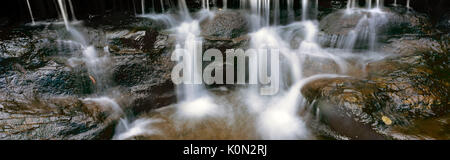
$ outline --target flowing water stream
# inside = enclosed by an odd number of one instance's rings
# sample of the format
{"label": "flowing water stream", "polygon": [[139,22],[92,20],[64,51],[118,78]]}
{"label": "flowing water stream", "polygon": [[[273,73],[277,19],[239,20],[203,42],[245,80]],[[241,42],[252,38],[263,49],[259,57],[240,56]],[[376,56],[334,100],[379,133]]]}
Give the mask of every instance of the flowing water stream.
{"label": "flowing water stream", "polygon": [[[280,73],[287,74],[280,77],[281,88],[279,94],[271,96],[261,96],[257,86],[246,85],[233,90],[222,87],[215,89],[208,89],[203,85],[195,84],[201,80],[201,71],[194,60],[200,57],[195,52],[201,49],[202,38],[199,23],[206,18],[212,18],[217,11],[210,8],[208,0],[203,0],[201,15],[207,16],[192,15],[188,13],[183,0],[179,0],[179,12],[183,18],[179,22],[171,22],[173,31],[177,39],[176,49],[185,49],[185,53],[174,53],[177,60],[182,54],[188,61],[184,64],[187,69],[182,74],[194,75],[188,79],[191,83],[177,86],[178,100],[176,104],[156,110],[143,117],[136,117],[134,121],[122,120],[116,132],[115,139],[127,139],[139,137],[147,139],[316,139],[306,125],[308,110],[305,100],[300,91],[305,84],[319,79],[354,76],[349,70],[361,70],[367,62],[382,59],[387,55],[376,52],[376,33],[375,29],[377,23],[382,23],[383,18],[371,18],[379,16],[363,17],[356,28],[354,28],[348,36],[336,41],[333,48],[322,48],[318,36],[318,22],[308,14],[317,9],[318,2],[302,0],[302,21],[294,21],[293,0],[288,0],[286,4],[288,9],[289,21],[288,25],[279,25],[280,12],[279,12],[280,4],[278,0],[240,0],[240,9],[246,11],[251,18],[253,32],[249,34],[250,38],[250,48],[259,49],[279,49],[281,64]],[[360,8],[355,0],[349,0],[347,7],[348,14],[359,14],[363,12],[382,15],[381,9],[382,1],[377,1],[374,9],[369,1],[367,8]],[[304,64],[311,63],[324,63],[337,65],[336,71],[321,71],[311,72]],[[371,46],[367,55],[356,54],[351,51],[361,38]],[[165,14],[158,16],[154,15],[142,16],[148,18],[159,20],[163,17],[170,17],[174,15]],[[291,40],[297,38],[303,39],[293,46]],[[350,60],[357,61],[359,65],[350,65]],[[271,76],[278,76],[275,71]],[[175,21],[176,18],[165,18]],[[327,40],[334,39],[328,36]]]}
{"label": "flowing water stream", "polygon": [[[377,26],[384,23],[383,0],[377,0],[374,8],[371,0],[366,0],[366,7],[360,7],[356,0],[348,0],[346,9],[342,10],[344,17],[350,17],[355,14],[362,15],[356,27],[352,29],[347,36],[340,37],[330,36],[318,36],[319,32],[318,22],[315,18],[318,11],[318,1],[301,0],[302,10],[301,21],[296,21],[294,6],[294,0],[287,0],[285,4],[277,0],[240,0],[240,10],[245,13],[251,23],[250,48],[259,50],[264,49],[275,49],[279,51],[280,55],[270,52],[257,54],[272,57],[271,65],[280,65],[280,70],[271,72],[271,77],[280,77],[280,87],[278,95],[266,96],[260,94],[261,85],[242,85],[234,89],[223,87],[211,89],[202,84],[202,64],[198,63],[197,59],[202,59],[202,55],[196,54],[202,50],[201,22],[214,17],[219,10],[216,3],[211,4],[209,0],[202,0],[202,9],[196,13],[190,13],[185,0],[177,0],[177,6],[172,5],[172,1],[160,1],[160,13],[146,13],[145,1],[141,0],[141,17],[164,22],[168,26],[167,30],[173,33],[176,39],[176,44],[172,59],[177,61],[183,56],[183,74],[188,83],[178,85],[176,89],[178,100],[175,104],[153,111],[144,116],[136,117],[125,117],[121,108],[113,99],[103,96],[96,98],[86,98],[85,101],[92,101],[111,108],[122,117],[116,129],[114,139],[132,139],[138,137],[142,137],[146,139],[318,139],[309,130],[307,125],[309,109],[305,100],[300,91],[305,85],[318,79],[359,76],[354,70],[362,71],[367,62],[383,59],[388,55],[377,52]],[[92,81],[97,87],[99,94],[108,86],[107,68],[108,54],[100,56],[96,48],[87,41],[84,35],[73,26],[70,21],[65,0],[58,0],[58,6],[66,28],[73,38],[68,43],[77,45],[81,48],[83,57],[74,57],[71,61],[82,61],[86,64]],[[287,8],[288,24],[280,25],[281,7]],[[368,50],[363,53],[354,53],[354,48],[361,44],[369,46]],[[72,2],[68,0],[72,20],[76,20],[75,13]],[[331,44],[329,48],[323,48],[321,44],[326,41]],[[224,0],[222,4],[224,9],[228,8],[228,2]],[[336,69],[331,71],[323,68],[331,66]],[[31,7],[28,2],[30,14],[34,23]],[[313,71],[310,65],[317,66]],[[177,10],[169,13],[168,9]],[[153,10],[155,10],[155,3],[152,4]],[[279,58],[280,62],[274,61]]]}

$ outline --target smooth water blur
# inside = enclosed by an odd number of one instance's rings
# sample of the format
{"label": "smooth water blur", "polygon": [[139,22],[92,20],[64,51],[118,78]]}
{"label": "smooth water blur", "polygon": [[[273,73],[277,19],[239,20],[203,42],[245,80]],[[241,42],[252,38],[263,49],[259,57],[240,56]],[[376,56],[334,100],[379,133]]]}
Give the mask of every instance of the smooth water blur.
{"label": "smooth water blur", "polygon": [[[334,78],[339,77],[364,76],[364,67],[369,62],[379,60],[389,56],[375,51],[376,28],[379,23],[383,23],[383,16],[375,18],[364,16],[348,36],[332,48],[323,48],[320,44],[318,22],[310,19],[310,10],[317,10],[318,2],[309,5],[309,1],[302,1],[303,7],[302,21],[294,22],[293,0],[288,2],[289,25],[279,25],[279,12],[273,10],[279,10],[278,0],[271,4],[269,0],[255,1],[248,1],[242,0],[240,8],[248,15],[251,28],[249,47],[253,49],[278,49],[281,54],[280,60],[282,64],[280,70],[281,89],[279,94],[271,96],[262,96],[258,91],[258,86],[247,85],[239,86],[233,89],[218,90],[210,89],[194,82],[201,81],[201,64],[197,64],[195,60],[200,56],[195,54],[203,40],[201,36],[200,24],[204,19],[213,17],[215,10],[210,7],[208,1],[202,1],[202,9],[196,14],[187,13],[184,0],[180,0],[179,14],[150,14],[140,16],[165,22],[177,39],[176,50],[184,50],[184,53],[174,52],[178,56],[183,55],[185,69],[182,74],[192,83],[177,86],[178,102],[174,104],[137,117],[125,118],[118,127],[115,138],[120,139],[266,139],[274,140],[287,139],[318,139],[309,131],[306,119],[314,116],[299,114],[305,110],[306,102],[300,90],[309,83],[321,79]],[[370,5],[367,9],[359,9],[355,1],[349,1],[348,8],[342,11],[347,13],[343,16],[365,12],[382,15],[379,0],[374,10]],[[358,37],[364,37],[365,42],[372,46],[370,52],[360,53],[352,52]],[[127,119],[136,119],[131,122]]]}

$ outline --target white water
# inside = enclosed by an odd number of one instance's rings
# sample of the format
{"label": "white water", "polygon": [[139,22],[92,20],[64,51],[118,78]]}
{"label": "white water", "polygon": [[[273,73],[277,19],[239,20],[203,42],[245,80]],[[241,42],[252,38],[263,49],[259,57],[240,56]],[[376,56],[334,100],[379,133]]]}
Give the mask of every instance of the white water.
{"label": "white water", "polygon": [[163,13],[165,12],[165,8],[164,5],[163,0],[160,0],[160,6]]}
{"label": "white water", "polygon": [[179,7],[179,11],[180,13],[184,18],[185,19],[191,19],[189,11],[186,4],[185,0],[178,0]]}
{"label": "white water", "polygon": [[228,7],[228,5],[227,0],[223,0],[223,9],[227,9]]}
{"label": "white water", "polygon": [[29,2],[29,0],[25,1],[27,2],[28,8],[32,22],[33,26],[34,25],[36,24],[34,18],[32,11],[31,6]]}
{"label": "white water", "polygon": [[[107,57],[99,57],[95,47],[94,46],[90,46],[84,35],[74,27],[69,26],[71,25],[68,18],[65,4],[63,0],[58,0],[58,5],[63,17],[66,29],[71,35],[74,40],[69,42],[72,44],[78,44],[81,48],[83,57],[80,59],[86,64],[92,83],[101,90],[107,86],[107,79],[103,77],[106,73],[106,62],[108,61]],[[83,100],[86,102],[93,102],[99,105],[102,111],[108,111],[109,113],[108,118],[113,119],[118,119],[124,114],[121,108],[115,101],[115,100],[105,96],[97,98],[87,98]],[[75,64],[71,62],[78,60],[77,57],[73,57],[69,60],[69,64]],[[73,16],[75,15],[73,12]],[[71,1],[68,2],[71,3]]]}
{"label": "white water", "polygon": [[287,0],[287,4],[288,16],[289,22],[293,22],[295,19],[294,5],[294,1],[292,0]]}
{"label": "white water", "polygon": [[[195,59],[201,58],[195,51],[200,49],[199,44],[202,42],[200,24],[204,18],[214,15],[214,7],[210,8],[208,0],[202,0],[202,6],[203,10],[191,17],[184,0],[179,0],[178,11],[183,18],[177,22],[173,22],[177,18],[169,18],[170,14],[156,15],[144,15],[153,19],[170,19],[171,23],[170,28],[176,38],[176,60],[181,56],[189,61],[184,61],[183,77],[191,83],[177,86],[178,102],[174,105],[153,111],[151,115],[139,117],[131,123],[124,117],[119,126],[114,139],[134,139],[137,135],[157,139],[212,139],[216,138],[227,139],[315,139],[308,129],[304,117],[298,113],[305,110],[305,100],[300,90],[310,82],[322,79],[350,76],[349,69],[361,68],[369,61],[375,61],[385,57],[370,51],[368,55],[351,53],[358,40],[370,46],[370,50],[375,50],[376,30],[377,25],[383,22],[383,16],[378,9],[382,7],[382,1],[377,1],[374,9],[371,5],[371,0],[366,9],[359,9],[356,0],[349,0],[346,10],[351,10],[351,14],[374,14],[370,16],[362,16],[357,26],[350,31],[349,35],[339,42],[338,49],[325,49],[320,46],[318,40],[319,29],[317,21],[307,19],[315,19],[308,12],[312,5],[306,0],[302,0],[302,22],[295,22],[293,0],[287,0],[289,20],[290,24],[282,26],[279,25],[280,8],[278,0],[271,1],[267,0],[240,0],[240,8],[245,11],[249,5],[249,13],[256,24],[252,33],[249,33],[251,49],[278,49],[280,53],[281,68],[280,72],[281,86],[279,94],[272,96],[261,96],[256,86],[247,86],[232,90],[215,91],[208,89],[203,85],[194,85],[201,81],[201,66]],[[355,60],[362,65],[350,66],[350,59]],[[335,70],[331,71],[327,68],[330,64]],[[315,65],[312,72],[310,64]],[[317,0],[315,4],[316,11],[318,6]],[[186,52],[178,52],[182,48]]]}
{"label": "white water", "polygon": [[202,5],[203,9],[210,11],[210,5],[209,0],[202,0]]}
{"label": "white water", "polygon": [[144,15],[145,15],[145,0],[141,0],[141,14]]}
{"label": "white water", "polygon": [[307,15],[309,6],[308,5],[308,1],[310,0],[302,0],[302,13],[303,11],[302,16],[302,20],[307,20]]}
{"label": "white water", "polygon": [[60,9],[61,13],[63,17],[64,22],[67,30],[70,30],[69,24],[69,20],[67,14],[65,4],[63,0],[58,0],[58,2]]}

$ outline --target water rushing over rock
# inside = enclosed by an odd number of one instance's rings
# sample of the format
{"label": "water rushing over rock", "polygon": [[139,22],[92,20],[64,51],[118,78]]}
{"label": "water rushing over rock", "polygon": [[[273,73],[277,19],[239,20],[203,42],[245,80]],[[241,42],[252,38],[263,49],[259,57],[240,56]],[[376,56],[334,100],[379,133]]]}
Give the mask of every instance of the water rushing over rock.
{"label": "water rushing over rock", "polygon": [[32,22],[33,25],[35,25],[35,22],[33,14],[29,0],[25,1],[27,2],[27,4],[30,15]]}
{"label": "water rushing over rock", "polygon": [[[406,8],[385,6],[383,0],[366,0],[365,7],[357,0],[349,0],[340,7],[323,11],[320,0],[253,0],[191,1],[181,0],[141,1],[131,6],[131,13],[116,15],[93,15],[84,21],[74,0],[57,0],[57,11],[64,22],[53,22],[46,24],[37,24],[30,27],[45,26],[45,29],[36,29],[31,37],[1,41],[0,78],[0,88],[0,115],[9,115],[24,106],[21,118],[35,118],[33,114],[45,114],[51,116],[38,119],[44,121],[33,133],[53,127],[61,127],[64,131],[56,132],[70,136],[54,136],[58,139],[97,138],[110,131],[107,138],[118,139],[266,139],[270,140],[335,138],[340,139],[378,139],[441,138],[447,136],[413,132],[416,128],[422,128],[421,123],[446,126],[442,119],[448,118],[448,111],[445,107],[448,88],[433,86],[447,86],[445,74],[448,69],[445,54],[448,48],[427,34],[430,30],[424,17],[409,9],[409,0]],[[0,117],[1,137],[8,137],[18,129],[4,128],[2,124],[13,121],[9,117]],[[236,71],[228,73],[216,69],[239,66],[244,61],[247,75],[240,77]],[[223,82],[215,81],[210,86],[204,82],[204,70],[221,76]],[[209,48],[221,52],[213,58],[204,56]],[[279,86],[273,94],[261,94],[272,85]],[[12,101],[19,96],[37,96],[33,101],[22,97],[19,102]],[[244,54],[243,58],[229,56],[231,51]],[[233,62],[219,65],[213,62],[229,59]],[[55,90],[50,93],[35,94],[40,91]],[[29,108],[36,105],[42,106],[42,110]],[[48,98],[55,95],[63,97],[59,99]],[[34,24],[30,3],[27,3]],[[62,126],[69,122],[76,127]],[[83,128],[82,123],[87,123],[88,130]],[[66,120],[70,115],[78,119]],[[76,24],[77,18],[83,21]]]}

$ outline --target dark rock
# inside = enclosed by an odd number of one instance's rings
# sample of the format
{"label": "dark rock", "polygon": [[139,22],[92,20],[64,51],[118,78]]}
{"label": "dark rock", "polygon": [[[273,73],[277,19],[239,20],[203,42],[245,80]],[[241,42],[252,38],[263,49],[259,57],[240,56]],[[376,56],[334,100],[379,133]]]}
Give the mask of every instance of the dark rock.
{"label": "dark rock", "polygon": [[111,51],[115,53],[122,54],[130,54],[144,52],[157,53],[169,46],[168,37],[167,35],[161,34],[155,30],[150,28],[150,29],[134,31],[125,30],[121,30],[110,33],[107,36],[110,42],[109,46]]}
{"label": "dark rock", "polygon": [[123,93],[128,96],[130,101],[129,110],[132,114],[137,115],[174,103],[176,100],[175,86],[171,80],[171,75],[172,69],[175,64],[170,58],[171,52],[164,53],[159,57],[152,59],[152,57],[145,55],[131,55],[115,56],[116,64],[113,70],[113,78],[114,82],[122,87],[126,87]]}
{"label": "dark rock", "polygon": [[[381,61],[369,63],[366,69],[368,76],[360,79],[352,78],[345,78],[325,79],[316,81],[309,84],[302,89],[302,92],[309,101],[316,107],[320,109],[322,120],[328,124],[331,129],[346,137],[353,139],[432,139],[446,139],[450,138],[447,133],[438,135],[436,133],[424,132],[408,132],[426,127],[419,123],[426,120],[427,124],[433,123],[445,130],[446,125],[442,125],[440,120],[448,115],[450,111],[448,98],[450,77],[446,73],[449,68],[448,52],[421,49],[423,50],[401,51],[399,56],[392,57]],[[409,41],[405,41],[404,44],[412,43]]]}
{"label": "dark rock", "polygon": [[245,16],[241,13],[237,11],[218,11],[212,19],[207,19],[200,24],[202,31],[201,35],[207,39],[226,40],[230,40],[234,38],[237,38],[246,34],[249,29],[249,25]]}
{"label": "dark rock", "polygon": [[[384,8],[383,13],[362,11],[354,11],[350,15],[345,9],[330,14],[324,17],[320,22],[319,28],[323,33],[320,38],[321,43],[325,46],[345,48],[350,38],[351,34],[356,34],[357,36],[355,41],[356,43],[353,49],[364,49],[368,48],[367,44],[371,44],[371,37],[374,38],[376,43],[384,43],[391,38],[397,38],[407,34],[422,35],[431,34],[430,30],[432,26],[426,15],[412,11],[389,9],[391,8]],[[376,37],[372,34],[376,32]]]}
{"label": "dark rock", "polygon": [[0,139],[29,140],[63,140],[100,139],[110,139],[114,124],[116,123],[117,117],[110,116],[113,111],[100,104],[92,103],[74,98],[65,97],[46,99],[20,100],[17,99],[5,101],[0,101]]}
{"label": "dark rock", "polygon": [[446,31],[447,33],[450,32],[450,12],[445,14],[444,14],[437,24],[438,25],[436,25],[438,29],[445,33]]}

